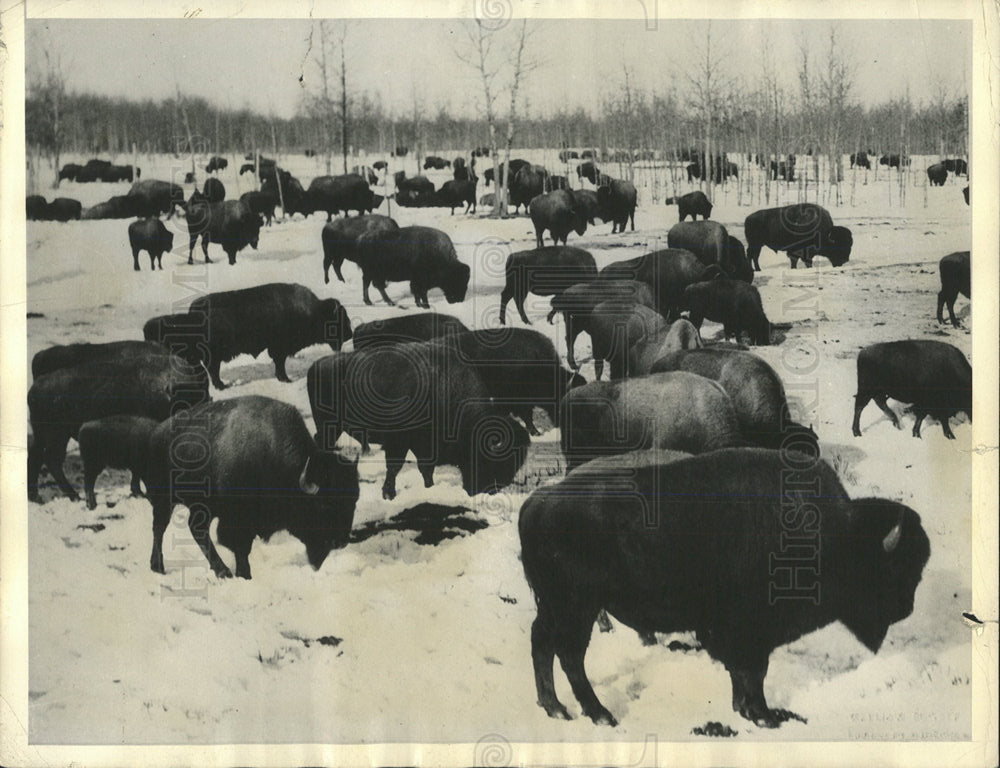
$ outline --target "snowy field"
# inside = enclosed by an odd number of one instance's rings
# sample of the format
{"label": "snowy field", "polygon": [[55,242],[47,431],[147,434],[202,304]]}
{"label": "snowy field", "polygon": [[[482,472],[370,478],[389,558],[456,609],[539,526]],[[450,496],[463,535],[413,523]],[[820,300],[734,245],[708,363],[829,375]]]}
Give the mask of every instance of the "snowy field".
{"label": "snowy field", "polygon": [[[964,416],[952,421],[957,440],[948,442],[932,418],[925,421],[920,441],[910,436],[913,418],[894,402],[903,430],[896,430],[872,402],[861,416],[862,438],[851,436],[856,353],[868,343],[909,338],[939,339],[971,355],[970,304],[962,297],[955,308],[966,329],[938,325],[934,317],[940,256],[970,247],[971,215],[961,196],[964,178],[940,188],[909,187],[906,208],[899,208],[894,171],[878,178],[846,171],[844,207],[829,206],[836,223],[852,228],[855,248],[841,270],[819,257],[813,270],[789,271],[787,259],[765,249],[755,281],[775,330],[774,346],[754,349],[784,377],[794,419],[815,426],[823,453],[853,497],[877,495],[904,502],[920,512],[932,549],[911,617],[891,627],[881,652],[874,657],[838,623],[774,652],[764,690],[771,706],[790,709],[807,719],[769,732],[732,712],[729,675],[703,652],[667,649],[672,639],[690,643],[691,636],[661,636],[658,647],[645,647],[628,627],[592,637],[587,668],[598,696],[621,723],[615,730],[585,720],[557,664],[557,693],[577,719],[551,720],[537,704],[529,648],[534,605],[519,562],[517,511],[532,488],[562,477],[557,434],[545,417],[517,482],[499,496],[466,497],[454,467],[438,468],[433,489],[425,489],[412,461],[399,476],[397,500],[382,501],[383,454],[361,457],[361,495],[354,521],[359,533],[425,501],[456,508],[443,541],[426,544],[417,530],[382,530],[331,554],[318,573],[309,569],[302,544],[284,533],[253,545],[252,581],[216,579],[188,535],[180,506],[165,540],[167,575],[150,572],[151,511],[145,499],[128,497],[128,473],[108,472],[98,481],[95,512],[42,487],[43,505],[29,504],[30,742],[39,743],[476,742],[489,733],[514,741],[641,741],[650,733],[664,741],[702,739],[691,730],[714,720],[737,731],[736,740],[962,740],[970,738],[971,648],[960,614],[971,605],[971,429]],[[27,222],[28,312],[28,356],[52,344],[139,338],[146,318],[186,307],[194,292],[229,290],[274,281],[296,282],[344,303],[354,323],[416,311],[405,283],[390,284],[388,293],[401,307],[362,305],[360,271],[348,261],[343,282],[322,282],[321,215],[262,228],[259,250],[244,249],[231,267],[218,245],[209,247],[214,264],[188,266],[183,221],[167,223],[177,234],[163,271],[132,271],[126,221]],[[535,246],[527,216],[501,221],[439,209],[391,209],[400,225],[425,224],[447,231],[473,274],[466,302],[451,306],[434,290],[431,304],[475,328],[496,326],[506,254]],[[678,213],[641,186],[635,231],[616,236],[602,223],[568,243],[591,250],[600,266],[663,246]],[[330,350],[315,345],[287,362],[291,385],[275,381],[270,358],[241,357],[222,368],[223,379],[236,384],[213,398],[260,394],[294,403],[312,428],[304,377],[308,366]],[[754,209],[719,191],[714,218],[743,240],[743,219]],[[86,207],[127,190],[128,184],[63,184],[57,195],[79,198]],[[551,336],[565,355],[562,321],[546,324],[547,298],[530,296],[526,307],[534,328]],[[251,188],[250,177],[237,178],[232,157],[222,177],[231,198]],[[142,156],[143,178],[178,178],[166,157],[158,167]],[[320,162],[281,160],[307,187]],[[82,475],[75,443],[71,443],[66,474],[81,489]],[[577,341],[577,360],[589,360],[589,338]],[[721,327],[707,322],[705,340],[721,337]],[[782,189],[781,203],[795,201],[795,193]],[[437,185],[450,175],[431,173]]]}

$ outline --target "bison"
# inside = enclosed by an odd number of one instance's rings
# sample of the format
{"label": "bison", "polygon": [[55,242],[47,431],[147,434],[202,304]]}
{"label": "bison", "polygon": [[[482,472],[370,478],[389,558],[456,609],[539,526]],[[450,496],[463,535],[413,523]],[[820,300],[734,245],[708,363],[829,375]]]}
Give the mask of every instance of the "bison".
{"label": "bison", "polygon": [[158,349],[156,353],[61,368],[36,378],[28,393],[28,406],[34,440],[28,452],[28,499],[38,501],[38,477],[43,465],[47,466],[63,493],[73,500],[79,500],[76,492],[65,476],[62,468],[68,440],[77,436],[82,423],[117,414],[143,416],[162,421],[176,409],[182,409],[208,400],[207,378],[201,370],[188,366],[184,361]]}
{"label": "bison", "polygon": [[524,308],[524,301],[529,293],[546,296],[557,296],[572,285],[593,281],[597,276],[596,262],[590,253],[582,249],[565,246],[549,246],[513,253],[508,256],[505,267],[505,284],[500,297],[500,324],[505,326],[507,305],[512,297],[523,322],[530,324]]}
{"label": "bison", "polygon": [[948,176],[948,171],[944,163],[938,163],[931,165],[925,170],[930,183],[933,186],[944,186]]}
{"label": "bison", "polygon": [[552,192],[541,194],[532,199],[528,207],[535,230],[537,248],[544,247],[544,232],[548,230],[553,240],[553,245],[558,245],[560,239],[565,246],[569,231],[575,231],[579,236],[586,232],[587,222],[584,213],[576,208],[575,195],[571,190],[557,190]]}
{"label": "bison", "polygon": [[129,241],[132,253],[135,271],[140,271],[138,256],[139,252],[145,249],[148,253],[150,260],[150,269],[154,270],[157,263],[162,271],[162,253],[171,251],[173,246],[173,235],[158,218],[138,219],[128,226]]}
{"label": "bison", "polygon": [[82,212],[82,205],[78,200],[67,198],[56,198],[46,206],[45,218],[48,220],[63,222],[80,219]]}
{"label": "bison", "polygon": [[856,395],[852,429],[855,436],[861,436],[860,414],[872,398],[895,426],[900,427],[899,419],[886,403],[888,397],[911,405],[916,418],[912,432],[913,436],[919,438],[922,421],[928,414],[940,421],[945,438],[956,439],[949,425],[949,418],[963,410],[972,420],[972,367],[960,350],[947,343],[928,340],[902,340],[870,345],[860,350],[857,360],[858,390]]}
{"label": "bison", "polygon": [[675,352],[702,348],[703,343],[698,329],[686,319],[680,318],[669,324],[658,328],[630,346],[628,353],[628,372],[630,376],[641,376],[653,372],[659,372],[666,369],[656,368],[658,361]]}
{"label": "bison", "polygon": [[489,393],[476,371],[462,360],[458,351],[432,341],[407,344],[392,344],[329,356],[314,363],[307,374],[307,391],[321,446],[332,447],[342,431],[382,444],[386,459],[386,474],[382,489],[383,497],[390,500],[396,496],[396,478],[409,451],[413,451],[426,487],[433,485],[433,471],[437,464],[455,464],[460,470],[463,488],[469,493],[494,492],[510,483],[524,461],[529,436],[523,427],[491,403]]}
{"label": "bison", "polygon": [[153,541],[150,566],[154,572],[165,573],[162,540],[175,503],[194,507],[188,517],[188,527],[217,577],[232,577],[232,572],[220,558],[208,533],[212,518],[218,518],[217,537],[235,556],[237,577],[251,579],[249,556],[254,538],[268,539],[276,532],[285,529],[304,544],[309,565],[317,570],[331,551],[347,544],[360,489],[356,463],[318,449],[296,407],[261,396],[247,396],[209,403],[157,426],[150,437],[148,448],[147,492],[153,507]]}
{"label": "bison", "polygon": [[670,372],[623,380],[605,382],[595,381],[573,389],[565,396],[560,406],[559,417],[561,446],[569,471],[592,458],[642,449],[663,449],[700,453],[743,443],[737,418],[728,396],[718,383],[687,372]]}
{"label": "bison", "polygon": [[82,212],[81,218],[85,220],[118,219],[134,218],[139,214],[136,198],[126,195],[122,196],[114,196],[104,202],[96,204]]}
{"label": "bison", "polygon": [[378,320],[360,324],[353,330],[353,349],[358,350],[374,346],[422,341],[426,341],[447,335],[463,333],[469,330],[461,321],[450,315],[433,311],[429,311]]}
{"label": "bison", "polygon": [[671,351],[657,359],[650,368],[651,372],[686,371],[717,381],[727,393],[734,407],[742,434],[746,442],[761,447],[794,449],[802,453],[819,457],[818,438],[813,430],[791,420],[783,383],[777,372],[761,358],[749,352],[729,349],[704,348],[684,351]]}
{"label": "bison", "polygon": [[221,390],[227,386],[220,379],[220,364],[244,353],[256,357],[266,349],[275,366],[275,377],[280,381],[289,382],[285,366],[288,357],[313,344],[328,344],[333,351],[338,351],[343,343],[352,338],[350,319],[340,302],[332,298],[321,300],[309,289],[297,284],[271,283],[245,289],[207,294],[192,301],[188,314],[170,315],[153,318],[145,324],[143,331],[145,339],[160,343],[190,362],[201,362],[206,366],[214,386]]}
{"label": "bison", "polygon": [[753,279],[753,270],[747,259],[741,242],[728,234],[724,226],[716,222],[703,221],[677,222],[668,232],[668,244],[670,248],[686,249],[694,254],[704,265],[716,264],[729,276],[750,283]]}
{"label": "bison", "polygon": [[548,171],[541,165],[526,165],[517,170],[509,185],[509,205],[514,206],[516,212],[523,205],[527,210],[533,199],[546,191],[549,176]]}
{"label": "bison", "polygon": [[275,215],[275,209],[277,201],[269,195],[259,191],[250,191],[241,195],[239,200],[246,205],[253,214],[263,217],[267,225],[270,226]]}
{"label": "bison", "polygon": [[599,279],[614,280],[639,280],[649,285],[656,300],[656,310],[667,319],[675,318],[686,305],[685,290],[688,285],[718,276],[722,271],[715,265],[705,266],[688,250],[668,248],[607,265],[599,272]]}
{"label": "bison", "polygon": [[[530,165],[527,160],[519,159],[512,159],[509,164],[509,172],[507,182],[509,187],[513,179],[521,168]],[[494,181],[494,168],[487,168],[483,174],[484,182],[487,187]],[[500,162],[498,166],[498,170],[501,180],[504,175],[504,163]]]}
{"label": "bison", "polygon": [[953,173],[957,176],[968,175],[968,164],[964,159],[958,158],[956,159],[947,159],[943,161],[946,170]]}
{"label": "bison", "polygon": [[341,267],[345,259],[356,262],[358,243],[362,238],[378,237],[396,232],[400,229],[395,221],[389,217],[373,214],[356,217],[347,217],[326,223],[321,233],[321,238],[324,256],[323,260],[324,282],[329,284],[329,270],[332,265],[338,279],[344,283]]}
{"label": "bison", "polygon": [[[931,550],[918,513],[898,502],[873,498],[850,500],[830,466],[795,454],[763,449],[728,449],[697,456],[652,462],[648,454],[578,468],[558,484],[536,489],[519,510],[521,561],[538,610],[530,632],[538,702],[552,718],[571,718],[554,693],[552,661],[557,655],[585,715],[597,724],[617,725],[615,717],[598,700],[586,676],[584,660],[595,617],[602,608],[641,633],[693,630],[705,651],[724,665],[731,677],[733,710],[760,727],[776,727],[796,714],[768,708],[763,688],[772,651],[839,619],[873,654],[881,647],[890,626],[912,614],[915,593]],[[790,553],[789,535],[797,553],[806,553],[805,569],[785,565],[775,553]],[[798,495],[786,495],[789,456],[805,467],[794,474]]]}
{"label": "bison", "polygon": [[146,474],[146,453],[150,435],[159,422],[154,419],[142,416],[117,415],[86,422],[81,425],[77,436],[84,473],[84,486],[87,509],[96,509],[95,480],[105,468],[128,469],[131,473],[131,495],[137,496],[141,495],[140,479]]}
{"label": "bison", "polygon": [[225,170],[228,166],[228,159],[218,156],[212,156],[205,167],[206,173],[213,173],[219,170]]}
{"label": "bison", "polygon": [[749,215],[745,220],[744,228],[748,247],[748,256],[756,271],[760,271],[759,260],[760,249],[765,245],[775,251],[787,251],[793,270],[800,258],[810,268],[815,255],[825,256],[835,268],[841,266],[849,261],[853,240],[850,229],[840,226],[834,226],[829,211],[813,203],[801,203],[781,207],[759,210]]}
{"label": "bison", "polygon": [[443,158],[435,156],[427,156],[423,164],[423,169],[426,170],[430,169],[441,170],[451,165],[451,162]]}
{"label": "bison", "polygon": [[135,199],[136,214],[141,217],[155,217],[162,213],[167,213],[170,219],[178,206],[183,209],[185,205],[183,188],[176,184],[152,179],[134,182],[127,195]]}
{"label": "bison", "polygon": [[205,182],[203,186],[203,195],[207,198],[210,203],[217,203],[225,200],[226,194],[225,187],[219,179],[214,177],[209,177]]}
{"label": "bison", "polygon": [[455,207],[465,205],[464,214],[476,213],[476,182],[472,180],[452,180],[444,183],[441,188],[436,192],[435,203],[438,207],[449,207],[453,216]]}
{"label": "bison", "polygon": [[44,196],[38,195],[27,195],[25,210],[27,220],[48,220],[48,203]]}
{"label": "bison", "polygon": [[357,210],[359,215],[373,211],[373,194],[366,180],[356,173],[338,176],[320,176],[313,179],[306,193],[310,201],[312,211],[326,211],[327,221],[331,221],[333,213],[344,212],[346,216],[350,210]]}
{"label": "bison", "polygon": [[684,221],[689,214],[694,222],[697,220],[697,216],[700,215],[706,220],[711,216],[713,206],[704,193],[700,191],[695,191],[676,198],[672,197],[665,199],[666,205],[676,204],[678,207],[679,217],[679,221]]}
{"label": "bison", "polygon": [[742,331],[746,331],[752,343],[756,345],[770,345],[770,324],[764,312],[759,292],[756,288],[742,281],[721,277],[715,279],[692,284],[685,289],[685,302],[689,310],[689,319],[699,330],[705,318],[724,324],[725,339],[735,336],[737,343],[741,342]]}
{"label": "bison", "polygon": [[600,186],[597,191],[600,218],[605,221],[609,220],[613,222],[612,234],[619,233],[624,233],[625,224],[629,221],[631,230],[634,231],[634,215],[637,199],[637,192],[632,182],[616,179],[610,179],[607,184]]}
{"label": "bison", "polygon": [[942,258],[939,263],[941,286],[937,300],[937,319],[939,323],[943,323],[943,308],[946,302],[951,322],[954,327],[961,327],[954,313],[954,304],[959,292],[971,301],[971,272],[970,251],[952,253]]}
{"label": "bison", "polygon": [[34,355],[31,366],[33,379],[63,368],[67,368],[88,363],[95,363],[161,355],[166,354],[167,350],[161,344],[144,341],[129,340],[103,343],[80,343],[53,346],[42,350]]}
{"label": "bison", "polygon": [[587,331],[591,337],[596,380],[601,380],[605,359],[610,363],[610,376],[612,380],[635,375],[630,369],[631,351],[651,337],[667,331],[668,323],[657,311],[636,302],[604,301],[597,305],[590,314],[579,323],[577,329]]}
{"label": "bison", "polygon": [[207,198],[196,190],[187,204],[187,214],[186,221],[189,232],[189,257],[188,264],[193,264],[193,249],[200,236],[205,263],[211,263],[208,254],[209,242],[221,244],[226,253],[230,265],[235,265],[237,253],[249,244],[255,251],[258,246],[260,228],[262,224],[260,216],[252,212],[247,204],[241,201],[232,200],[215,203],[210,203]]}
{"label": "bison", "polygon": [[563,368],[552,341],[545,336],[530,329],[511,328],[507,329],[484,329],[459,333],[442,334],[437,343],[447,344],[458,352],[461,360],[477,372],[494,403],[521,418],[531,435],[540,435],[533,421],[533,409],[540,406],[556,424],[556,407],[568,390],[586,382],[580,375]]}
{"label": "bison", "polygon": [[449,304],[464,301],[471,273],[470,267],[459,261],[452,241],[444,232],[428,227],[413,226],[364,238],[357,246],[357,262],[363,274],[363,300],[370,305],[369,286],[374,284],[386,304],[394,305],[385,292],[386,282],[408,281],[417,306],[429,308],[427,293],[432,288],[441,288]]}

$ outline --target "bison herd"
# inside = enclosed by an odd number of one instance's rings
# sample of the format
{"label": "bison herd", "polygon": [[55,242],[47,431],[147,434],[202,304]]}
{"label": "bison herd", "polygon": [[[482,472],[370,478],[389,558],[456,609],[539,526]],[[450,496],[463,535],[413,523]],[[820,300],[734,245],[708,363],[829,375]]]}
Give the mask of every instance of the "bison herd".
{"label": "bison herd", "polygon": [[[28,498],[37,502],[43,465],[67,497],[79,498],[62,469],[69,439],[79,442],[87,507],[96,507],[95,480],[105,467],[129,469],[133,494],[146,492],[153,516],[150,568],[164,574],[163,536],[175,505],[198,503],[204,512],[187,518],[192,535],[219,578],[233,575],[216,550],[208,526],[218,518],[217,541],[235,554],[235,576],[250,579],[249,553],[254,540],[285,529],[302,542],[312,568],[348,542],[360,489],[357,465],[338,446],[342,435],[381,445],[386,459],[381,496],[394,499],[397,475],[411,452],[427,487],[439,465],[457,466],[466,493],[495,493],[516,482],[534,435],[536,407],[557,427],[566,476],[531,493],[519,511],[521,561],[538,609],[529,635],[539,705],[552,717],[570,718],[555,692],[552,663],[557,656],[584,714],[596,723],[616,724],[589,683],[583,664],[594,622],[605,611],[641,634],[692,630],[703,648],[730,672],[733,710],[760,726],[775,727],[795,714],[767,707],[763,686],[771,651],[837,620],[875,653],[891,625],[909,616],[930,548],[918,512],[892,500],[850,497],[821,455],[820,435],[793,420],[782,379],[764,359],[746,348],[773,342],[761,294],[752,284],[764,245],[810,267],[818,254],[838,268],[848,263],[854,238],[819,205],[807,203],[755,211],[744,219],[745,245],[711,217],[712,204],[700,190],[669,201],[680,213],[664,248],[598,267],[591,252],[565,243],[600,217],[617,233],[634,226],[637,192],[631,182],[603,175],[590,158],[576,168],[597,190],[572,189],[540,166],[510,161],[510,205],[525,208],[535,229],[536,247],[508,255],[500,298],[500,329],[470,329],[448,314],[428,311],[354,325],[342,303],[293,283],[272,283],[200,296],[183,311],[148,318],[141,330],[144,340],[55,346],[34,355],[29,394]],[[191,263],[198,238],[207,263],[209,243],[221,244],[231,265],[246,244],[254,249],[275,211],[328,214],[319,238],[325,283],[350,260],[360,271],[365,305],[372,284],[388,305],[387,283],[407,281],[417,307],[429,309],[428,292],[439,288],[449,304],[466,301],[474,266],[462,261],[447,233],[371,213],[380,202],[362,173],[316,177],[307,188],[267,158],[249,158],[262,188],[233,201],[214,175],[186,200],[179,185],[145,179],[103,205],[108,217],[137,217],[127,228],[135,271],[145,250],[153,270],[174,239],[158,216],[183,210]],[[950,416],[972,412],[970,363],[957,348],[942,342],[906,340],[867,346],[858,353],[853,433],[861,436],[860,414],[871,399],[899,426],[886,398],[913,404],[915,437],[925,416],[936,418],[951,439]],[[331,353],[313,362],[303,380],[315,428],[312,435],[297,408],[260,395],[211,400],[210,386],[222,390],[221,363],[268,350],[278,381],[289,382],[285,359],[314,344],[329,345]],[[405,206],[475,207],[475,151],[470,163],[427,157],[423,168],[452,168],[455,178],[438,189],[424,177],[396,177],[396,203]],[[779,552],[789,531],[814,542],[823,567],[805,588],[824,600],[775,601],[768,553]],[[529,293],[550,298],[548,323],[563,315],[567,368],[548,337],[530,328],[505,327],[510,299],[525,326],[532,322],[525,304]],[[953,325],[956,295],[970,296],[970,255],[961,251],[941,258],[937,320],[946,304]],[[585,382],[573,352],[578,334],[590,335],[596,380]],[[726,342],[706,345],[699,332],[705,318],[722,324]],[[28,198],[29,217],[44,219],[59,202]],[[696,157],[690,174],[731,175],[721,156],[704,170]],[[796,494],[779,495],[792,465]],[[212,156],[206,171],[226,169],[226,159]],[[866,152],[851,161],[868,168]]]}

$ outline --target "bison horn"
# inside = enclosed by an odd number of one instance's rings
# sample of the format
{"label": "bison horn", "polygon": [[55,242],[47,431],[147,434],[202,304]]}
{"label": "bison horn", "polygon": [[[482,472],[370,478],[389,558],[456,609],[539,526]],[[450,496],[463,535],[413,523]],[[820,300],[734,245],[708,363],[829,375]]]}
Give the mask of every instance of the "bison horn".
{"label": "bison horn", "polygon": [[900,541],[901,535],[902,514],[901,513],[900,518],[883,540],[882,544],[885,552],[891,554],[895,549]]}
{"label": "bison horn", "polygon": [[311,456],[307,461],[299,477],[299,485],[301,490],[308,495],[317,495],[320,486],[307,480],[307,473]]}

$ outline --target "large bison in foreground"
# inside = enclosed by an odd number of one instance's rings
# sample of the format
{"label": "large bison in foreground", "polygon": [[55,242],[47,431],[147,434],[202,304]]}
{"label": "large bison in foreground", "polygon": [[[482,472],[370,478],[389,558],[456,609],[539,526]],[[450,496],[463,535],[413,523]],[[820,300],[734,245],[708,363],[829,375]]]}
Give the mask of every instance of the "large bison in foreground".
{"label": "large bison in foreground", "polygon": [[912,434],[919,439],[922,420],[929,415],[938,420],[947,439],[956,439],[949,425],[949,418],[963,410],[972,420],[972,367],[962,352],[951,344],[929,340],[903,340],[870,345],[859,352],[857,360],[858,389],[855,399],[853,434],[860,437],[860,414],[872,398],[898,429],[900,425],[898,417],[887,405],[887,397],[910,404],[916,417]]}
{"label": "large bison in foreground", "polygon": [[850,229],[840,226],[834,226],[829,212],[821,206],[809,202],[780,207],[760,210],[748,215],[744,224],[748,250],[747,255],[756,271],[760,271],[759,256],[762,247],[766,246],[775,251],[786,251],[793,270],[800,259],[810,268],[815,255],[825,256],[836,268],[848,262],[854,240]]}
{"label": "large bison in foreground", "polygon": [[[917,512],[890,499],[850,499],[830,466],[797,454],[761,449],[728,449],[693,457],[650,462],[649,452],[581,466],[558,484],[537,489],[519,510],[519,530],[525,576],[535,595],[537,614],[530,633],[538,702],[552,718],[571,719],[553,688],[553,659],[557,656],[585,715],[597,724],[617,725],[614,715],[600,703],[586,676],[584,661],[594,621],[602,608],[639,633],[693,631],[706,652],[725,667],[731,676],[733,710],[761,727],[776,727],[796,714],[768,707],[763,687],[772,651],[832,622],[841,621],[870,651],[878,652],[891,625],[908,617],[931,548]],[[782,494],[788,483],[789,459],[795,460],[795,495]]]}
{"label": "large bison in foreground", "polygon": [[509,484],[523,463],[530,437],[524,428],[491,402],[490,393],[474,369],[449,345],[430,342],[380,346],[328,356],[312,364],[307,375],[307,390],[320,446],[330,451],[343,431],[366,442],[380,442],[385,452],[386,474],[382,489],[383,497],[390,500],[396,496],[396,478],[410,450],[414,453],[426,488],[433,485],[434,467],[442,463],[458,466],[464,488],[468,493],[495,492]]}
{"label": "large bison in foreground", "polygon": [[187,523],[217,577],[232,577],[231,569],[220,559],[208,531],[213,518],[218,518],[217,536],[219,543],[233,551],[236,562],[236,576],[251,579],[249,555],[255,537],[266,539],[284,529],[304,543],[309,564],[318,570],[331,550],[347,544],[359,491],[357,465],[333,453],[319,452],[296,407],[265,397],[247,396],[206,404],[160,424],[151,435],[148,448],[147,491],[153,506],[153,542],[150,565],[154,572],[165,573],[162,542],[175,503],[192,507]]}

